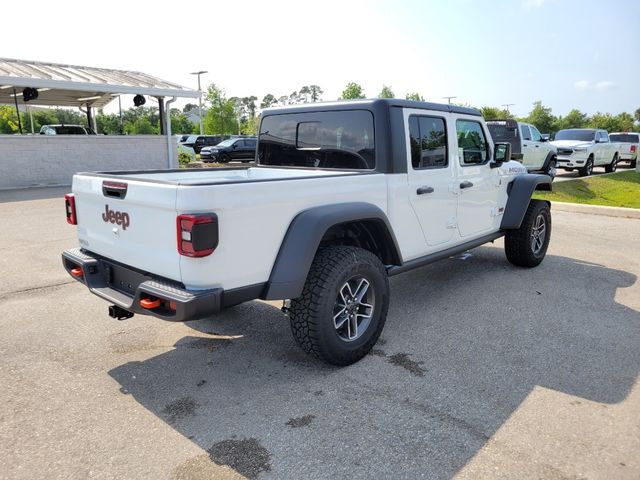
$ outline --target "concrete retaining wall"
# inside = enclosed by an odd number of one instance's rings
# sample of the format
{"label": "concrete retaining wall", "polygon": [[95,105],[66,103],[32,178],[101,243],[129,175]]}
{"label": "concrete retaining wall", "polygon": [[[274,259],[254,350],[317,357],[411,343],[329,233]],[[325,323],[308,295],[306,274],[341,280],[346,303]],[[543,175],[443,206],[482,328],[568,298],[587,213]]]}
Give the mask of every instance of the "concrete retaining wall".
{"label": "concrete retaining wall", "polygon": [[[70,185],[75,172],[86,171],[168,169],[167,137],[152,135],[122,136],[46,136],[42,135],[26,136],[0,135],[0,189],[17,188],[37,186]],[[173,150],[173,168],[177,168],[176,140],[170,139]]]}

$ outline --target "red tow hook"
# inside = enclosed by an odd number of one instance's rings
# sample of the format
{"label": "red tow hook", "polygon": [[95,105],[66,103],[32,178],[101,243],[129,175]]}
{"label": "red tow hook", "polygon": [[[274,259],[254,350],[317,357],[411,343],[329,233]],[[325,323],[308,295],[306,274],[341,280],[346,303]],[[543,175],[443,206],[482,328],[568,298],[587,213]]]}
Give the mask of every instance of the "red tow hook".
{"label": "red tow hook", "polygon": [[140,300],[140,306],[146,309],[154,309],[160,307],[161,303],[161,299],[157,299],[153,300],[148,298],[144,298]]}
{"label": "red tow hook", "polygon": [[83,272],[82,268],[78,267],[71,269],[70,273],[71,273],[72,276],[77,277],[83,277]]}

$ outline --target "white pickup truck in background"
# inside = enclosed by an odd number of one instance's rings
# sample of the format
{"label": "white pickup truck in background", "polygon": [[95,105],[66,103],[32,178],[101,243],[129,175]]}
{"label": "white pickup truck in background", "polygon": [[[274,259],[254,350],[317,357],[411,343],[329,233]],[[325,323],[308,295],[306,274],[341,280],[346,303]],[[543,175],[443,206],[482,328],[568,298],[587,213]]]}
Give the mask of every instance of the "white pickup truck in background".
{"label": "white pickup truck in background", "polygon": [[617,142],[620,144],[619,155],[619,161],[628,161],[631,168],[635,168],[637,164],[638,153],[640,149],[640,133],[630,132],[616,132],[609,134],[609,137],[612,142]]}
{"label": "white pickup truck in background", "polygon": [[569,171],[577,170],[581,176],[588,176],[592,174],[594,166],[604,166],[606,173],[615,172],[619,158],[620,143],[612,143],[606,130],[594,129],[565,129],[557,132],[552,144],[557,147],[557,167]]}
{"label": "white pickup truck in background", "polygon": [[512,152],[512,159],[519,161],[526,167],[528,172],[533,173],[543,173],[549,176],[553,179],[556,174],[556,166],[557,148],[549,142],[548,136],[543,136],[534,125],[517,121],[513,119],[507,119],[503,120],[492,120],[486,122],[494,142],[507,142],[511,144]]}

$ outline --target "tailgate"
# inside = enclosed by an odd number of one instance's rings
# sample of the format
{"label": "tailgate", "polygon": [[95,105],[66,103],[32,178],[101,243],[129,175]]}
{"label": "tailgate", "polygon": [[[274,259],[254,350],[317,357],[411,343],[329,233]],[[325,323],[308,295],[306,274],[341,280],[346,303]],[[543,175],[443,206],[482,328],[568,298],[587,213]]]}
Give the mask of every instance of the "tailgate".
{"label": "tailgate", "polygon": [[83,175],[75,175],[73,181],[73,192],[76,198],[76,205],[78,228],[78,237],[82,248],[133,267],[180,282],[180,260],[176,242],[176,213],[175,206],[177,189],[176,185],[129,180],[108,179]]}

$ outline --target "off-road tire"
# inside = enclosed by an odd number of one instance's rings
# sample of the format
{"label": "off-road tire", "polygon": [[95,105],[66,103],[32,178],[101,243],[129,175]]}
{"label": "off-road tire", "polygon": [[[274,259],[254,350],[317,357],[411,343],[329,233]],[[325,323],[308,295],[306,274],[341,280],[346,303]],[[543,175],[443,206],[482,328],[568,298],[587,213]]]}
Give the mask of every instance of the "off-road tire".
{"label": "off-road tire", "polygon": [[637,159],[635,160],[631,160],[630,163],[630,168],[635,169],[637,164]]}
{"label": "off-road tire", "polygon": [[618,158],[618,153],[615,153],[611,163],[605,166],[605,172],[607,173],[611,173],[615,172],[617,168]]}
{"label": "off-road tire", "polygon": [[589,176],[592,174],[593,170],[593,165],[594,159],[593,155],[590,155],[587,160],[587,162],[583,168],[578,168],[579,175],[582,176]]}
{"label": "off-road tire", "polygon": [[[505,251],[507,258],[513,265],[530,268],[539,265],[545,257],[548,248],[551,232],[551,216],[549,206],[547,202],[538,200],[531,200],[526,212],[520,228],[516,230],[508,230],[505,236]],[[545,227],[545,236],[540,249],[536,252],[532,246],[533,238],[533,231],[539,216],[542,216]]]}
{"label": "off-road tire", "polygon": [[[319,250],[311,266],[301,296],[291,300],[289,314],[292,334],[299,346],[307,353],[333,365],[344,366],[357,362],[370,351],[378,339],[385,324],[389,302],[389,285],[386,271],[380,260],[372,253],[361,248],[346,246],[330,246]],[[354,276],[365,278],[372,289],[375,301],[369,324],[359,337],[349,341],[341,338],[334,321],[334,313],[341,288]]]}

